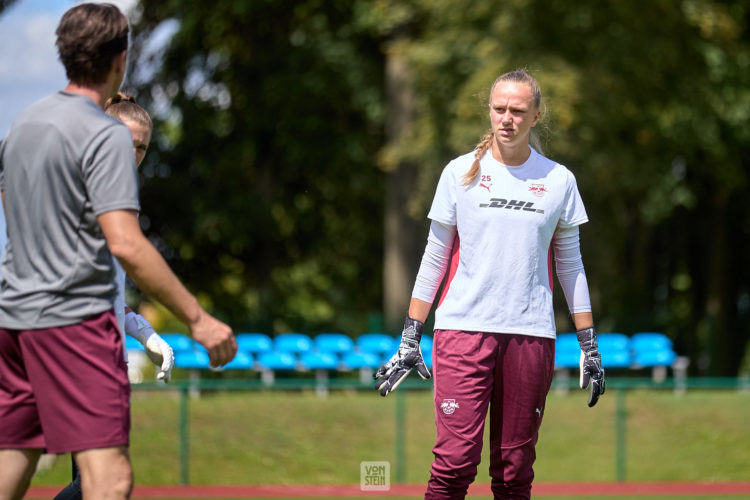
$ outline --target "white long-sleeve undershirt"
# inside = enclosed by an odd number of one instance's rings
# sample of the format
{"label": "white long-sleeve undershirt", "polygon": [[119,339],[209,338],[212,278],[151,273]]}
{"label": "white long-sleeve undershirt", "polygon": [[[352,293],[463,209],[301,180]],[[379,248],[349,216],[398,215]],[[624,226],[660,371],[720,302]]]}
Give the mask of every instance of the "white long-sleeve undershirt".
{"label": "white long-sleeve undershirt", "polygon": [[452,247],[457,233],[456,226],[441,223],[433,220],[431,224],[426,247],[415,282],[412,297],[426,302],[432,303],[449,264]]}
{"label": "white long-sleeve undershirt", "polygon": [[[552,240],[554,251],[557,276],[571,313],[590,312],[591,308],[587,281],[580,252],[579,232],[577,225],[569,228],[557,228]],[[442,281],[450,261],[451,250],[456,236],[456,226],[442,223],[432,220],[426,246],[411,297],[427,302],[432,303]]]}
{"label": "white long-sleeve undershirt", "polygon": [[565,296],[571,314],[583,312],[591,312],[590,296],[585,272],[580,251],[579,231],[578,226],[565,228],[557,227],[552,239],[557,277]]}

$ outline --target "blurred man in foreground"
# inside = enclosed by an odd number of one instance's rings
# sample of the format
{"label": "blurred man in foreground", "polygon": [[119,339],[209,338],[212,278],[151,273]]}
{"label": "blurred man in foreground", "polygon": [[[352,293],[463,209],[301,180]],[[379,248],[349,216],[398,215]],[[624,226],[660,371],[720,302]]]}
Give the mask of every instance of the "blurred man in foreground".
{"label": "blurred man in foreground", "polygon": [[208,314],[173,274],[161,256],[141,232],[137,217],[139,209],[137,179],[131,133],[125,125],[104,113],[101,106],[119,89],[125,75],[129,28],[126,17],[112,4],[86,4],[75,6],[64,14],[57,30],[57,47],[69,81],[65,89],[30,106],[18,116],[0,147],[0,181],[8,231],[0,294],[0,500],[23,498],[40,454],[72,452],[80,468],[84,498],[109,499],[129,498],[133,482],[128,450],[130,424],[129,387],[121,337],[112,304],[116,295],[114,257],[140,289],[165,306],[189,327],[194,338],[208,349],[212,366],[221,366],[232,360],[238,347],[229,327]]}

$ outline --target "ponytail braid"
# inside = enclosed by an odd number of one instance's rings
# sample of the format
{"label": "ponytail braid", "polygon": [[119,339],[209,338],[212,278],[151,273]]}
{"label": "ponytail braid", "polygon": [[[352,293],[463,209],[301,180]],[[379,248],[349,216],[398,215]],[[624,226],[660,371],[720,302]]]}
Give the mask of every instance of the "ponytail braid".
{"label": "ponytail braid", "polygon": [[491,149],[492,141],[494,137],[492,130],[491,130],[480,140],[475,149],[475,159],[470,169],[463,177],[463,185],[467,186],[473,183],[479,175],[480,169],[480,159],[484,156],[488,149]]}

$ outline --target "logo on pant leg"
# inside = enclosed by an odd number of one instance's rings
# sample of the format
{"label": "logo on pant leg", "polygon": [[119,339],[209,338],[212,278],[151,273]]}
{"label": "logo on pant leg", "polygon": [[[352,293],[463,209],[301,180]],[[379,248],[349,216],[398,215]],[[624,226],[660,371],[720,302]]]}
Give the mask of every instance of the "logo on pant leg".
{"label": "logo on pant leg", "polygon": [[440,406],[444,414],[449,415],[454,413],[457,408],[459,408],[459,404],[453,399],[444,399]]}

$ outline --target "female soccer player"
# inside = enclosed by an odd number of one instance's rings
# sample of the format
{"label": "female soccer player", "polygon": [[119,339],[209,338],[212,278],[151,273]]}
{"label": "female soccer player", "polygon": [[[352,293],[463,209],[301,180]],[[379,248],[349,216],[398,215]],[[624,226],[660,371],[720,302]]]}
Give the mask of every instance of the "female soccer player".
{"label": "female soccer player", "polygon": [[430,211],[431,226],[427,244],[415,285],[398,352],[376,372],[377,386],[383,396],[394,390],[413,368],[424,378],[430,378],[419,348],[422,329],[446,270],[448,275],[436,310],[433,355],[437,438],[426,499],[463,499],[479,465],[486,414],[490,411],[490,470],[494,498],[530,499],[537,438],[554,370],[555,327],[552,296],[552,251],[554,247],[557,274],[576,327],[581,348],[581,387],[591,386],[589,407],[604,393],[604,375],[597,346],[586,278],[580,254],[578,226],[588,220],[573,174],[565,167],[545,157],[530,145],[531,131],[540,119],[541,92],[535,79],[522,69],[501,75],[492,86],[489,98],[490,129],[473,152],[454,159],[443,170]]}

